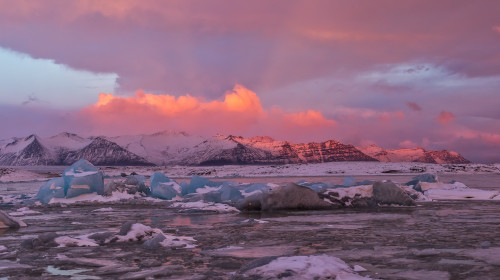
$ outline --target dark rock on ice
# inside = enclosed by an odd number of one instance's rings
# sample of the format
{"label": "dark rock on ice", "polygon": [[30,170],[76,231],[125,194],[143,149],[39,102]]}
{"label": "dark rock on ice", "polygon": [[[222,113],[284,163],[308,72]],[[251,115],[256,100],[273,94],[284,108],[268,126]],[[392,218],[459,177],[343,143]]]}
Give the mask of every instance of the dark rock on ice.
{"label": "dark rock on ice", "polygon": [[18,228],[26,226],[27,225],[23,222],[13,217],[12,217],[6,213],[4,211],[0,210],[0,228],[7,228],[18,229]]}
{"label": "dark rock on ice", "polygon": [[[115,233],[109,232],[103,232],[101,233],[96,233],[89,236],[89,238],[94,240],[99,244],[101,245],[106,243],[107,240],[111,239],[114,234]],[[126,234],[127,233],[123,234],[126,235]]]}
{"label": "dark rock on ice", "polygon": [[159,233],[153,238],[144,242],[142,246],[147,249],[153,250],[158,248],[161,247],[162,247],[161,242],[163,242],[166,238],[163,234]]}
{"label": "dark rock on ice", "polygon": [[37,236],[39,237],[23,240],[21,243],[21,247],[27,249],[33,249],[43,247],[54,247],[58,246],[58,244],[55,240],[59,235],[53,232],[47,232],[49,233],[44,233]]}
{"label": "dark rock on ice", "polygon": [[331,208],[330,204],[321,199],[317,193],[309,188],[292,183],[275,189],[262,197],[262,211],[281,210],[291,209],[296,210],[303,210],[326,209]]}
{"label": "dark rock on ice", "polygon": [[125,236],[126,236],[129,231],[130,231],[132,227],[136,222],[132,221],[127,221],[129,222],[126,222],[122,225],[118,234],[118,235]]}
{"label": "dark rock on ice", "polygon": [[392,204],[406,206],[414,206],[416,205],[415,201],[411,198],[400,188],[392,182],[377,182],[373,184],[373,198],[377,203],[382,204],[388,204],[388,205]]}

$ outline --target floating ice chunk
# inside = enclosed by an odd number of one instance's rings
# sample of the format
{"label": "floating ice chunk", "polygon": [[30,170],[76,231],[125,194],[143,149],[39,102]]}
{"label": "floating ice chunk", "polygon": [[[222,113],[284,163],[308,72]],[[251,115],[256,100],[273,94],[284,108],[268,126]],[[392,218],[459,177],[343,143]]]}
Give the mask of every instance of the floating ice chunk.
{"label": "floating ice chunk", "polygon": [[55,178],[50,180],[43,185],[39,190],[37,195],[37,199],[41,202],[46,204],[47,203],[53,198],[64,198],[65,196],[65,183],[64,178],[60,177],[59,178]]}
{"label": "floating ice chunk", "polygon": [[151,191],[150,195],[153,197],[169,200],[181,194],[181,186],[167,177],[163,173],[157,172],[152,174],[150,179],[151,187],[150,185]]}
{"label": "floating ice chunk", "polygon": [[211,181],[205,178],[200,177],[200,176],[196,175],[192,176],[189,184],[186,183],[182,184],[182,195],[185,195],[191,193],[195,193],[199,189],[207,187],[216,187],[220,186],[225,183],[223,182],[219,182]]}
{"label": "floating ice chunk", "polygon": [[237,275],[236,279],[255,278],[270,279],[274,279],[277,275],[281,275],[280,279],[350,279],[355,280],[360,279],[372,279],[358,275],[350,266],[340,259],[329,255],[317,255],[315,256],[304,256],[280,257],[273,260],[269,258],[267,259],[271,261],[266,264],[246,270],[246,272],[244,267]]}
{"label": "floating ice chunk", "polygon": [[443,199],[460,200],[465,199],[484,200],[497,199],[500,195],[500,191],[489,191],[471,188],[468,187],[464,184],[459,182],[455,182],[451,184],[439,183],[440,182],[432,183],[428,183],[422,182],[418,184],[418,188],[424,193],[424,195],[431,199]]}
{"label": "floating ice chunk", "polygon": [[131,225],[129,229],[124,236],[119,234],[111,239],[115,242],[125,242],[134,241],[147,240],[151,239],[155,236],[160,233],[163,233],[158,229],[154,229],[148,226],[138,223],[136,223]]}
{"label": "floating ice chunk", "polygon": [[127,176],[125,181],[124,182],[125,184],[130,185],[136,185],[145,184],[146,182],[146,177],[142,175],[130,175],[128,176]]}
{"label": "floating ice chunk", "polygon": [[114,211],[114,209],[110,207],[105,207],[107,208],[101,208],[93,210],[91,211],[94,212],[109,212]]}
{"label": "floating ice chunk", "polygon": [[92,240],[87,238],[87,236],[80,236],[75,238],[67,236],[61,236],[54,239],[54,241],[60,245],[57,247],[94,247],[99,245]]}
{"label": "floating ice chunk", "polygon": [[209,202],[196,201],[194,202],[181,202],[175,203],[171,206],[174,207],[190,209],[197,209],[207,211],[213,211],[218,213],[222,213],[239,212],[239,210],[234,207],[231,206],[226,204]]}
{"label": "floating ice chunk", "polygon": [[268,184],[260,183],[253,183],[255,184],[242,185],[237,187],[243,191],[241,192],[243,196],[248,197],[253,195],[258,194],[268,193],[271,189],[271,188]]}
{"label": "floating ice chunk", "polygon": [[174,181],[169,181],[171,182],[160,182],[156,184],[151,186],[151,191],[150,195],[157,198],[169,200],[181,195],[181,186]]}
{"label": "floating ice chunk", "polygon": [[160,245],[164,247],[174,247],[193,248],[195,247],[194,242],[197,242],[194,238],[182,236],[176,236],[167,234],[163,232],[159,229],[152,228],[148,226],[138,223],[133,224],[129,227],[127,225],[131,223],[127,223],[122,226],[121,234],[125,230],[127,231],[125,235],[121,235],[119,234],[109,240],[108,242],[119,242],[142,241],[146,240],[147,241],[143,244],[146,248],[153,249],[157,246]]}
{"label": "floating ice chunk", "polygon": [[79,202],[95,202],[106,203],[118,201],[125,199],[133,199],[137,196],[126,193],[120,192],[114,192],[109,196],[105,197],[97,194],[98,193],[90,193],[81,195],[76,197],[68,198],[52,198],[49,203],[50,204],[60,203],[61,204],[71,204]]}
{"label": "floating ice chunk", "polygon": [[101,195],[104,194],[104,185],[103,174],[98,168],[94,166],[89,162],[83,159],[81,159],[64,170],[63,175],[64,180],[65,184],[65,193],[67,198],[75,197],[82,194],[95,192]]}
{"label": "floating ice chunk", "polygon": [[405,184],[406,185],[408,186],[413,185],[415,186],[420,182],[434,183],[438,181],[438,179],[437,175],[431,174],[425,173],[427,174],[421,174],[412,178],[413,179]]}
{"label": "floating ice chunk", "polygon": [[332,187],[329,184],[320,182],[314,183],[310,183],[303,180],[298,182],[295,184],[302,186],[307,187],[311,189],[316,192],[321,192],[328,188],[328,187]]}
{"label": "floating ice chunk", "polygon": [[239,190],[234,187],[227,184],[224,184],[220,189],[219,191],[222,203],[223,202],[228,202],[226,201],[236,202],[244,198],[244,197]]}
{"label": "floating ice chunk", "polygon": [[158,172],[155,172],[151,175],[150,180],[150,184],[151,188],[152,188],[158,184],[161,183],[166,182],[170,182],[171,180],[171,179],[167,177],[162,173]]}

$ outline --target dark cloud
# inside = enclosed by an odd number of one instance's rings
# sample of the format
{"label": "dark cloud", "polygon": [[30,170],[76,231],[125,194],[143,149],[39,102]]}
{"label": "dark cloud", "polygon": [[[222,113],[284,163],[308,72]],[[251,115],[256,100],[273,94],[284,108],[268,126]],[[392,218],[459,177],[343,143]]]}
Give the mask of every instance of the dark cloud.
{"label": "dark cloud", "polygon": [[416,111],[421,111],[422,109],[417,103],[413,102],[407,102],[406,104],[411,110]]}

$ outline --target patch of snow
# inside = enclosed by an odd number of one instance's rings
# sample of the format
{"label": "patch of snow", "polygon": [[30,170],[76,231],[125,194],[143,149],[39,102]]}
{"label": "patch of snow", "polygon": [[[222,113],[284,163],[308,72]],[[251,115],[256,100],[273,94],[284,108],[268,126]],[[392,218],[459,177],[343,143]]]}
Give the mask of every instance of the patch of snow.
{"label": "patch of snow", "polygon": [[7,247],[3,246],[5,245],[0,245],[0,252],[7,251]]}
{"label": "patch of snow", "polygon": [[369,278],[358,275],[350,266],[340,259],[329,255],[317,255],[315,256],[304,256],[280,257],[265,265],[254,268],[246,272],[245,275],[252,276],[259,276],[265,279],[270,279],[275,277],[278,275],[290,275],[279,278],[282,279],[350,279],[354,280],[363,279],[365,280]]}
{"label": "patch of snow", "polygon": [[201,194],[209,193],[210,192],[217,191],[221,189],[221,186],[216,187],[212,187],[206,186],[203,188],[198,188],[196,189],[196,193]]}
{"label": "patch of snow", "polygon": [[94,192],[94,193],[83,194],[75,197],[69,198],[52,198],[49,203],[50,204],[60,203],[61,204],[70,204],[80,202],[98,202],[102,203],[113,202],[119,201],[123,199],[126,200],[135,198],[135,195],[126,193],[127,192],[122,192],[114,191],[111,196],[101,196]]}
{"label": "patch of snow", "polygon": [[345,187],[333,188],[329,188],[324,192],[335,192],[339,194],[339,199],[341,199],[344,197],[354,198],[357,194],[360,197],[372,197],[373,195],[373,186],[371,185],[361,185],[359,186]]}
{"label": "patch of snow", "polygon": [[498,199],[500,192],[498,191],[489,191],[476,189],[467,187],[465,184],[459,182],[455,182],[451,184],[439,183],[426,183],[422,182],[419,184],[424,194],[424,195],[431,199],[435,199],[437,200],[441,199],[458,200],[485,200]]}
{"label": "patch of snow", "polygon": [[269,223],[269,221],[262,220],[256,219],[247,219],[240,222],[243,223],[257,223],[262,224]]}
{"label": "patch of snow", "polygon": [[182,247],[187,249],[194,248],[197,246],[193,243],[197,241],[195,239],[191,237],[181,236],[177,236],[166,234],[163,235],[167,238],[159,244],[163,245],[161,246],[168,247]]}
{"label": "patch of snow", "polygon": [[114,209],[110,207],[106,207],[108,208],[101,208],[93,210],[91,211],[94,212],[109,212],[114,211]]}
{"label": "patch of snow", "polygon": [[149,239],[154,236],[160,233],[162,233],[162,231],[158,229],[154,229],[148,226],[138,223],[132,225],[130,229],[125,236],[117,235],[116,236],[117,240],[115,241],[120,242],[127,242],[131,240],[140,240]]}
{"label": "patch of snow", "polygon": [[195,201],[197,202],[178,202],[173,204],[172,207],[180,208],[195,209],[205,210],[210,211],[214,211],[218,213],[240,212],[239,211],[239,210],[234,207],[231,206],[226,204],[207,202],[199,201]]}
{"label": "patch of snow", "polygon": [[88,238],[88,235],[83,235],[81,236],[75,237],[75,238],[67,236],[60,236],[55,238],[54,241],[60,245],[57,247],[75,247],[73,246],[82,247],[93,247],[100,246],[92,240]]}

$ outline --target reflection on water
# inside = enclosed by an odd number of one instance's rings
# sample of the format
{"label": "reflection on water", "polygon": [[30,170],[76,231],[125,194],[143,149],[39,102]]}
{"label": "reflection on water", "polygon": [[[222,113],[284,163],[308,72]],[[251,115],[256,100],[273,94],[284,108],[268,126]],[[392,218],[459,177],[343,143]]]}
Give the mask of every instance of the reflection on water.
{"label": "reflection on water", "polygon": [[233,222],[240,219],[238,215],[224,214],[204,214],[194,215],[173,215],[161,217],[153,217],[151,220],[151,225],[158,226],[186,226],[213,225],[218,223],[222,223]]}
{"label": "reflection on water", "polygon": [[288,255],[293,253],[297,246],[276,246],[254,247],[245,247],[229,246],[231,247],[222,248],[214,250],[208,250],[202,253],[209,255],[216,256],[227,256],[241,258],[255,258],[268,257]]}

